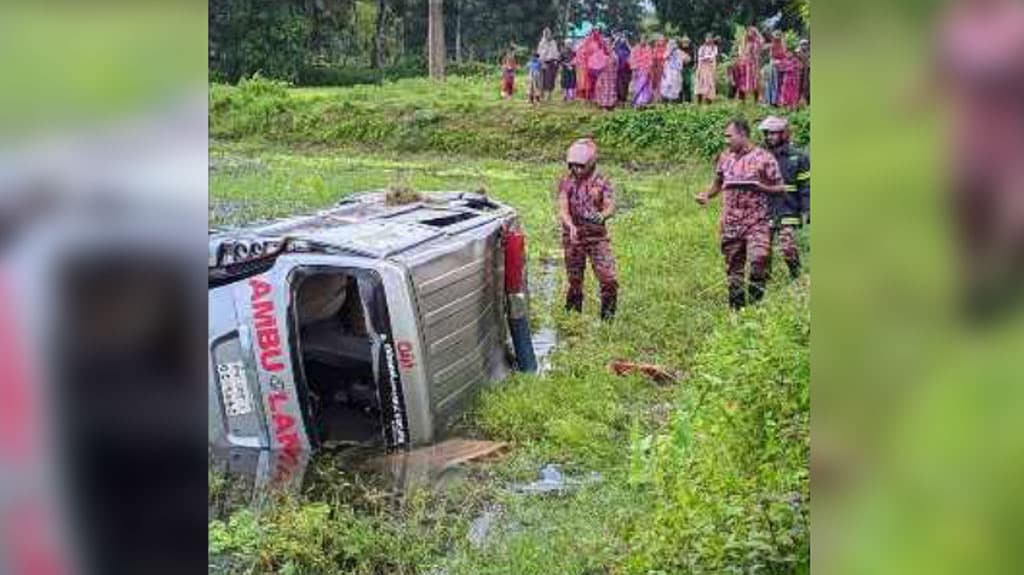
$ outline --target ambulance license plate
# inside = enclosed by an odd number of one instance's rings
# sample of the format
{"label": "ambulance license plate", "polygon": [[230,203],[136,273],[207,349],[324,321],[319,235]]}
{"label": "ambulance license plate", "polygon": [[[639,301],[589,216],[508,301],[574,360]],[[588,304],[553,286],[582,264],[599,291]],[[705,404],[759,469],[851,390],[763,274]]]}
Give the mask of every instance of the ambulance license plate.
{"label": "ambulance license plate", "polygon": [[253,411],[253,404],[252,395],[248,385],[243,364],[239,362],[217,364],[217,369],[221,392],[227,416],[239,416],[248,414]]}

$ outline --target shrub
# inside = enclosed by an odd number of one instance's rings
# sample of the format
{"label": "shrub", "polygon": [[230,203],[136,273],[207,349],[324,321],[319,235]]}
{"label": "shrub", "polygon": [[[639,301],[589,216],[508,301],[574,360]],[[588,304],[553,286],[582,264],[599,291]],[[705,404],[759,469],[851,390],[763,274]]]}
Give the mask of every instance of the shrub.
{"label": "shrub", "polygon": [[464,62],[460,64],[449,64],[446,69],[446,73],[451,76],[470,77],[475,77],[488,76],[497,74],[498,69],[495,65],[482,62]]}
{"label": "shrub", "polygon": [[377,84],[381,82],[383,77],[382,71],[363,67],[346,67],[323,64],[315,64],[304,67],[299,73],[297,84],[301,86],[336,86],[341,87],[365,84]]}
{"label": "shrub", "polygon": [[[407,58],[378,70],[363,66],[355,66],[316,62],[303,67],[298,73],[296,85],[311,87],[345,87],[363,85],[380,84],[385,81],[393,81],[424,76],[428,71],[424,60],[416,58]],[[446,69],[446,74],[450,77],[480,77],[495,74],[497,70],[494,65],[480,62],[467,62],[460,64],[449,64]]]}
{"label": "shrub", "polygon": [[290,127],[289,118],[292,104],[288,91],[289,85],[285,82],[269,79],[257,74],[239,82],[237,87],[214,85],[210,92],[211,133],[250,135],[259,134],[269,138],[277,137],[287,132]]}
{"label": "shrub", "polygon": [[[809,358],[807,352],[810,335],[807,287],[797,285],[787,297],[773,298],[720,325],[697,356],[690,381],[680,389],[676,412],[667,430],[642,437],[634,431],[631,452],[631,480],[650,498],[651,512],[633,534],[637,552],[630,558],[627,571],[644,573],[653,568],[691,572],[720,572],[727,569],[740,569],[744,572],[789,572],[809,561]],[[672,537],[681,531],[688,534],[685,538]]]}

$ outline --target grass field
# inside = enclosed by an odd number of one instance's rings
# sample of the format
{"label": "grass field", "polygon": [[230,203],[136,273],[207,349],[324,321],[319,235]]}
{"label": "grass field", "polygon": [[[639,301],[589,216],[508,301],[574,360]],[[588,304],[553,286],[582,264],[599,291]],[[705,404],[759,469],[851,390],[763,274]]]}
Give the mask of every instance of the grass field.
{"label": "grass field", "polygon": [[[604,156],[615,161],[677,165],[681,162],[711,160],[720,150],[722,126],[729,118],[741,115],[754,122],[773,112],[756,105],[723,102],[707,109],[690,106],[657,106],[641,110],[621,109],[611,114],[581,103],[564,103],[556,100],[539,107],[530,107],[521,90],[515,99],[506,101],[499,98],[497,77],[451,78],[443,86],[426,79],[408,79],[375,87],[289,89],[280,83],[257,79],[236,86],[212,85],[210,135],[217,140],[266,142],[304,148],[316,147],[357,149],[373,154],[384,150],[402,153],[440,153],[487,159],[499,158],[532,161],[557,161],[564,152],[566,140],[589,134],[601,139]],[[809,111],[802,110],[786,114],[792,121],[795,141],[802,146],[809,142]]]}
{"label": "grass field", "polygon": [[[211,223],[229,225],[326,206],[349,193],[400,184],[420,189],[482,189],[519,209],[528,237],[532,280],[539,282],[554,271],[555,297],[533,299],[534,324],[554,325],[560,338],[550,373],[544,377],[516,376],[484,394],[464,424],[470,434],[512,442],[512,452],[498,461],[473,467],[465,480],[443,489],[426,487],[389,497],[322,457],[313,467],[306,491],[256,511],[242,510],[210,522],[212,570],[239,573],[461,573],[551,574],[556,573],[803,572],[809,563],[809,275],[794,283],[786,282],[780,260],[765,303],[734,315],[725,306],[724,273],[716,237],[718,206],[701,210],[691,198],[709,183],[711,164],[694,158],[648,165],[610,159],[600,167],[616,185],[624,210],[610,225],[622,283],[619,318],[610,326],[597,321],[596,284],[588,271],[584,316],[566,316],[559,307],[563,282],[555,214],[552,189],[562,167],[545,148],[536,161],[432,149],[412,152],[385,138],[370,150],[363,142],[320,141],[313,146],[271,132],[211,143]],[[556,463],[572,477],[599,473],[601,478],[561,497],[514,494],[508,485],[534,479],[545,463]],[[405,107],[418,101],[409,94],[388,87],[288,92],[288,101],[364,99],[366,109],[400,100]],[[681,374],[678,384],[659,387],[639,377],[615,377],[604,369],[608,361],[619,358],[656,363]],[[557,107],[527,111],[525,104],[494,101],[484,105],[520,108],[546,122],[594,112]],[[486,509],[498,517],[483,544],[469,539],[471,522]],[[420,114],[443,113],[449,104],[423,90]],[[502,134],[489,122],[478,127],[481,140],[497,141]],[[484,80],[467,80],[461,91],[488,90]],[[736,111],[725,105],[706,112],[716,119]],[[602,117],[611,126],[632,111]],[[211,126],[223,125],[212,104]],[[564,149],[568,140],[544,144]]]}

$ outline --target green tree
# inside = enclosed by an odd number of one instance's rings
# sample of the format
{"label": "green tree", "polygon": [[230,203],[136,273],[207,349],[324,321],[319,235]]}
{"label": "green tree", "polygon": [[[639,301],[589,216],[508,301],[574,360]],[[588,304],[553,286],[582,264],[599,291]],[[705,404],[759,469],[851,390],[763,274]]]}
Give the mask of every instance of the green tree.
{"label": "green tree", "polygon": [[810,32],[810,0],[790,0],[787,5],[784,14],[787,18],[793,21],[798,21],[806,32]]}
{"label": "green tree", "polygon": [[233,82],[258,72],[269,78],[294,81],[303,68],[316,61],[331,61],[352,57],[368,63],[372,60],[373,33],[376,10],[373,0],[211,0],[209,4],[209,71],[212,79]]}
{"label": "green tree", "polygon": [[635,35],[639,30],[644,13],[642,2],[635,0],[569,0],[572,4],[570,8],[570,24],[575,27],[585,21],[602,25],[608,32],[627,32]]}
{"label": "green tree", "polygon": [[653,0],[659,20],[664,23],[670,23],[697,41],[701,41],[706,33],[719,35],[725,43],[724,50],[731,50],[734,26],[738,25],[749,26],[781,13],[783,17],[782,26],[788,28],[800,26],[799,20],[788,17],[786,7],[794,0]]}
{"label": "green tree", "polygon": [[306,59],[309,48],[308,43],[312,27],[304,1],[278,2],[254,0],[211,0],[209,7],[209,66],[211,79],[233,82],[258,72],[270,78],[294,80]]}
{"label": "green tree", "polygon": [[387,11],[386,0],[378,0],[377,5],[377,10],[375,22],[374,42],[371,61],[372,65],[375,69],[380,69],[383,65],[385,38],[385,18]]}
{"label": "green tree", "polygon": [[445,75],[445,65],[447,58],[447,52],[445,40],[445,21],[443,0],[429,0],[428,21],[428,60],[430,77],[436,79],[443,79]]}
{"label": "green tree", "polygon": [[[509,45],[514,45],[532,50],[539,40],[543,28],[550,27],[557,37],[565,33],[566,13],[572,26],[586,20],[603,23],[612,29],[634,32],[638,29],[643,12],[642,0],[511,0],[499,3],[488,0],[460,0],[445,11],[446,29],[460,32],[447,35],[446,40],[449,57],[455,57],[457,40],[464,58],[494,62]],[[392,0],[392,8],[402,16],[407,52],[414,54],[426,54],[426,0]]]}
{"label": "green tree", "polygon": [[[211,79],[233,83],[258,72],[269,78],[292,81],[302,78],[322,78],[316,73],[305,73],[333,68],[383,68],[401,58],[403,69],[427,69],[428,0],[209,0],[209,70]],[[550,27],[558,37],[565,33],[566,24],[575,25],[585,20],[598,22],[615,31],[637,31],[644,11],[641,0],[511,0],[499,3],[492,0],[450,0],[444,4],[444,58],[494,62],[511,44],[524,51],[535,49],[543,28]]]}

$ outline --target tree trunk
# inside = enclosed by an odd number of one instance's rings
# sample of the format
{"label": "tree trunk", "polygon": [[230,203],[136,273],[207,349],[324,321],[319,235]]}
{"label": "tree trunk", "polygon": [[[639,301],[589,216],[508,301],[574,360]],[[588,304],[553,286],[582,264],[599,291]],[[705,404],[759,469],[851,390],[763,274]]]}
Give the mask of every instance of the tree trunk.
{"label": "tree trunk", "polygon": [[373,47],[373,60],[372,64],[375,69],[380,70],[383,66],[384,25],[386,5],[386,0],[378,0],[378,11],[376,20],[375,39]]}
{"label": "tree trunk", "polygon": [[398,51],[399,59],[403,59],[406,55],[405,26],[405,22],[403,16],[397,16],[395,20],[394,32],[397,37]]}
{"label": "tree trunk", "polygon": [[456,63],[461,64],[462,60],[461,33],[461,22],[462,0],[456,0],[456,26],[455,49],[455,57]]}
{"label": "tree trunk", "polygon": [[428,60],[430,77],[436,79],[443,80],[445,72],[445,58],[446,54],[444,36],[443,0],[428,0],[429,4],[428,21]]}

